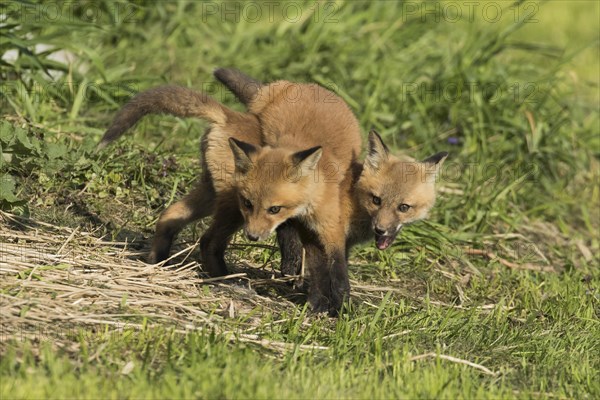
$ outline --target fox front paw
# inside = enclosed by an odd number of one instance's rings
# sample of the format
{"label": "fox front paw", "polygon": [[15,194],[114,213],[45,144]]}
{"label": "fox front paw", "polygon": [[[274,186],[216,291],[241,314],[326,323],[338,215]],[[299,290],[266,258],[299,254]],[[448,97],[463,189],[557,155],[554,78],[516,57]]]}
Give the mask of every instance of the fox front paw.
{"label": "fox front paw", "polygon": [[316,293],[309,293],[309,305],[310,303],[312,313],[318,314],[323,313],[328,313],[330,306],[330,300],[325,296],[320,293],[314,294]]}
{"label": "fox front paw", "polygon": [[157,264],[167,259],[168,257],[168,252],[165,256],[165,254],[160,254],[153,250],[146,257],[146,263],[151,264]]}
{"label": "fox front paw", "polygon": [[318,298],[314,298],[310,300],[311,309],[313,313],[318,314],[325,313],[331,317],[338,317],[341,312],[342,312],[345,300],[347,299],[347,296],[335,296],[332,298],[328,298],[324,296],[319,296]]}

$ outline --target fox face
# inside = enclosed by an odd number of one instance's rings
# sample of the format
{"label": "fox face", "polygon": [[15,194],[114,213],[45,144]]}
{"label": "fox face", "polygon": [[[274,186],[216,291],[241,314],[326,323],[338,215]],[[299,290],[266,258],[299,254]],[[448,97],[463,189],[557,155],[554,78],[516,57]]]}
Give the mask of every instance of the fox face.
{"label": "fox face", "polygon": [[370,216],[377,248],[383,250],[389,247],[404,225],[417,221],[426,217],[435,202],[435,181],[440,168],[448,153],[444,152],[438,153],[421,162],[410,159],[402,160],[391,155],[380,137],[374,130],[369,133],[369,150],[364,165],[363,171],[357,183],[357,194],[360,205]]}
{"label": "fox face", "polygon": [[305,214],[312,206],[315,196],[319,193],[314,173],[323,151],[320,146],[315,147],[302,151],[295,152],[285,149],[265,147],[260,148],[230,137],[229,142],[234,156],[236,173],[235,185],[238,193],[239,206],[245,222],[244,231],[247,238],[254,241],[266,239],[278,226],[287,220]]}

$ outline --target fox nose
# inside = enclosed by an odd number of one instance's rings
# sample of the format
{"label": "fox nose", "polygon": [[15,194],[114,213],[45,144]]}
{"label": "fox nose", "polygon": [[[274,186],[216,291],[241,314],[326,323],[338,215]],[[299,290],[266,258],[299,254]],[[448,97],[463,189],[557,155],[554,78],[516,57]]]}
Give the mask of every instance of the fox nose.
{"label": "fox nose", "polygon": [[258,241],[258,236],[252,235],[254,234],[246,233],[247,238],[252,241]]}
{"label": "fox nose", "polygon": [[375,228],[374,226],[374,232],[378,235],[384,235],[386,232],[386,230],[384,230],[376,226]]}

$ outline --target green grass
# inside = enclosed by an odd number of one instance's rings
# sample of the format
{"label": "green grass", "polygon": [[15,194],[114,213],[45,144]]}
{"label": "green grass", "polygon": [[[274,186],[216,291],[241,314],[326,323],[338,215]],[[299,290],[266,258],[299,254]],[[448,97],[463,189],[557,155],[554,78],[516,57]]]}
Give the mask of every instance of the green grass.
{"label": "green grass", "polygon": [[[399,296],[387,296],[376,306],[360,305],[338,321],[308,317],[303,313],[278,316],[278,324],[270,314],[262,317],[263,327],[256,332],[265,340],[284,341],[292,345],[288,351],[277,353],[258,345],[241,343],[206,333],[182,335],[173,333],[167,326],[164,330],[124,330],[121,334],[79,333],[71,349],[55,350],[50,344],[33,353],[27,344],[12,349],[2,358],[2,391],[16,398],[85,396],[90,397],[216,398],[333,397],[381,398],[400,397],[517,397],[528,398],[539,392],[570,398],[596,397],[600,389],[597,379],[598,322],[595,316],[599,300],[582,288],[578,277],[562,279],[556,276],[543,279],[543,287],[527,274],[504,272],[498,279],[505,284],[509,281],[515,293],[492,310],[458,309],[427,304],[416,307],[409,305]],[[482,364],[498,374],[494,377],[471,367],[442,360],[423,360],[411,362],[410,358],[424,351],[451,354]],[[298,345],[316,342],[328,349],[302,350]],[[134,368],[122,374],[125,365],[131,362]],[[511,303],[515,308],[508,312],[501,306]]]}
{"label": "green grass", "polygon": [[[475,13],[475,20],[454,22],[428,14],[424,19],[398,2],[338,2],[328,8],[298,1],[306,18],[290,24],[277,6],[270,22],[267,5],[259,3],[264,14],[255,22],[234,20],[236,14],[222,15],[224,4],[191,2],[150,4],[97,2],[98,19],[91,21],[80,2],[59,19],[44,18],[44,6],[8,2],[9,19],[21,27],[3,26],[0,52],[21,49],[17,61],[1,64],[0,203],[3,209],[58,225],[81,226],[114,240],[150,235],[161,209],[187,192],[198,173],[198,141],[206,125],[202,122],[164,117],[148,117],[106,153],[95,154],[94,147],[116,111],[134,92],[164,83],[182,84],[207,91],[230,106],[242,109],[210,76],[217,66],[234,66],[262,80],[313,81],[334,88],[353,108],[365,132],[374,126],[394,149],[420,158],[445,149],[451,153],[442,177],[440,198],[428,221],[407,228],[391,250],[379,253],[370,242],[353,251],[349,268],[356,290],[351,309],[337,320],[310,315],[302,305],[274,313],[254,309],[227,322],[235,333],[251,332],[265,341],[262,345],[206,331],[182,334],[174,327],[151,320],[153,328],[97,331],[81,326],[56,326],[56,331],[36,339],[18,340],[0,333],[0,398],[130,397],[177,398],[504,398],[600,398],[600,230],[599,5],[594,2],[523,2],[519,11],[535,10],[536,23],[515,22],[509,3],[501,3],[504,17],[494,24]],[[232,249],[231,262],[245,261],[261,264],[280,257],[269,249],[249,251]],[[39,42],[75,53],[78,61],[66,67],[34,49]],[[495,372],[492,376],[477,368],[441,358],[410,359],[431,352],[473,362]],[[202,233],[202,225],[185,230],[179,240],[190,243]],[[469,253],[469,249],[490,251],[501,259]],[[65,75],[50,80],[47,68],[63,70]],[[369,294],[368,286],[391,288]],[[288,343],[282,351],[268,343]],[[318,345],[324,348],[309,350],[299,345]],[[12,289],[0,285],[3,295]]]}

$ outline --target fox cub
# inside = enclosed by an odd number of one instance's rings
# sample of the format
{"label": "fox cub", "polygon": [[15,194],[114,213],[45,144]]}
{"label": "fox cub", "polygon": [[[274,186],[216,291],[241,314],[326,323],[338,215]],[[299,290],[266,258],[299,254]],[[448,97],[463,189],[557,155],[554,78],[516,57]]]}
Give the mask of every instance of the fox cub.
{"label": "fox cub", "polygon": [[153,263],[167,258],[173,237],[186,223],[213,213],[213,222],[201,239],[201,251],[204,268],[210,275],[222,275],[227,273],[224,255],[229,238],[242,226],[249,240],[263,240],[278,228],[285,226],[297,233],[306,252],[312,281],[309,290],[309,300],[315,311],[329,311],[332,315],[336,314],[349,292],[346,258],[346,234],[349,230],[349,220],[342,212],[350,201],[351,192],[345,189],[354,178],[351,168],[360,153],[361,138],[357,120],[345,102],[333,93],[317,85],[279,81],[260,86],[248,104],[250,113],[237,113],[204,94],[183,88],[170,86],[155,88],[138,94],[118,113],[99,145],[103,147],[120,136],[147,113],[166,113],[182,117],[201,117],[213,124],[202,140],[203,165],[206,171],[201,183],[181,201],[168,208],[159,219],[149,259]]}

